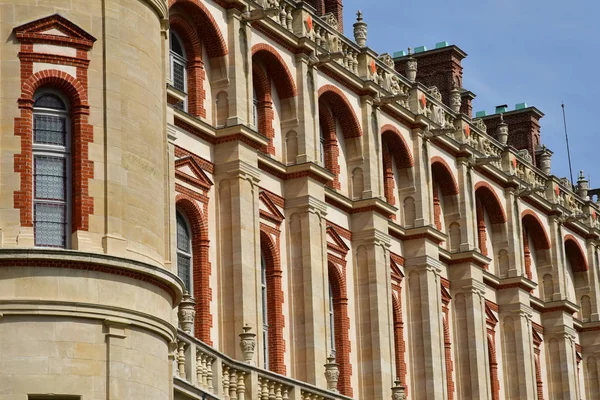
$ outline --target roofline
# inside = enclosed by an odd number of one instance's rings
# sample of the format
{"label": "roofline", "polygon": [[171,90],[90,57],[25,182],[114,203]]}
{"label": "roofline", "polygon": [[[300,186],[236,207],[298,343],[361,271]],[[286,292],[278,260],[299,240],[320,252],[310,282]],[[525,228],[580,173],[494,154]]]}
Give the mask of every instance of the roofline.
{"label": "roofline", "polygon": [[400,57],[393,58],[394,61],[402,61],[409,58],[409,57],[418,58],[424,55],[428,55],[438,53],[446,52],[450,50],[458,54],[459,58],[464,59],[469,55],[457,46],[455,45],[450,45],[440,48],[436,48],[417,53],[414,53]]}

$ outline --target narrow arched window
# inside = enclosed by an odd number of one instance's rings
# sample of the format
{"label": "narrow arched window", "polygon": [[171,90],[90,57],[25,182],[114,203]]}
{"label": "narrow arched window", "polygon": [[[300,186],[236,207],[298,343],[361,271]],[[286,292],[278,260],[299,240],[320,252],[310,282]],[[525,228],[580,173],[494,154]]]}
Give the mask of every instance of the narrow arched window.
{"label": "narrow arched window", "polygon": [[268,313],[268,304],[267,281],[267,274],[266,270],[267,268],[265,259],[264,254],[261,253],[261,290],[262,312],[262,316],[263,350],[264,368],[267,369],[269,368],[269,336]]}
{"label": "narrow arched window", "polygon": [[334,357],[335,355],[336,348],[335,343],[335,315],[334,311],[333,292],[332,287],[330,282],[329,287],[329,315],[330,333],[330,338],[329,336],[330,343],[331,353]]}
{"label": "narrow arched window", "polygon": [[36,95],[33,110],[33,141],[32,145],[33,163],[33,218],[35,246],[65,248],[69,246],[70,196],[71,192],[70,177],[71,159],[70,150],[71,146],[69,110],[67,104],[59,95],[48,92],[43,92]]}
{"label": "narrow arched window", "polygon": [[179,212],[176,213],[177,233],[177,272],[180,279],[184,282],[185,288],[188,293],[192,293],[192,281],[191,277],[192,273],[192,256],[191,237],[188,223],[185,217]]}
{"label": "narrow arched window", "polygon": [[[186,70],[187,66],[187,60],[184,48],[181,40],[175,31],[170,31],[170,53],[171,75],[171,79],[174,87],[182,92],[187,93],[187,74]],[[187,109],[187,99],[183,103],[178,105],[178,108]]]}
{"label": "narrow arched window", "polygon": [[259,119],[258,112],[258,99],[257,94],[255,89],[253,89],[253,121],[254,125],[257,129],[258,130]]}
{"label": "narrow arched window", "polygon": [[321,126],[319,126],[319,135],[320,133],[319,140],[319,148],[320,154],[319,152],[320,162],[321,166],[325,167],[325,138],[323,130]]}

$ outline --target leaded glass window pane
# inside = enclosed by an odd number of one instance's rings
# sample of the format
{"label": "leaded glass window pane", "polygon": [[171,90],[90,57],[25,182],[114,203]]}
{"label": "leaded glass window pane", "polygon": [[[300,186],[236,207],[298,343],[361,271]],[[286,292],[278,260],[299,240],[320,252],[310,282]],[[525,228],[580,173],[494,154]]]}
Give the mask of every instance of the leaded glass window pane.
{"label": "leaded glass window pane", "polygon": [[185,93],[185,66],[181,63],[177,61],[172,62],[173,74],[173,84],[175,88]]}
{"label": "leaded glass window pane", "polygon": [[51,109],[62,110],[66,110],[66,107],[63,101],[57,96],[53,94],[46,94],[40,97],[34,102],[34,107],[46,108]]}
{"label": "leaded glass window pane", "polygon": [[35,242],[35,246],[66,247],[66,213],[64,204],[59,204],[35,203],[34,220]]}
{"label": "leaded glass window pane", "polygon": [[66,167],[65,158],[61,157],[41,156],[35,156],[34,178],[35,180],[35,199],[41,199],[66,200]]}
{"label": "leaded glass window pane", "polygon": [[181,214],[177,213],[177,249],[187,253],[191,252],[190,251],[190,239],[188,230],[186,222]]}
{"label": "leaded glass window pane", "polygon": [[39,144],[45,144],[66,146],[66,118],[60,116],[46,115],[34,115],[34,143]]}
{"label": "leaded glass window pane", "polygon": [[178,275],[180,279],[184,282],[185,288],[189,291],[191,288],[190,276],[191,274],[191,259],[189,256],[179,253],[177,255],[177,263]]}

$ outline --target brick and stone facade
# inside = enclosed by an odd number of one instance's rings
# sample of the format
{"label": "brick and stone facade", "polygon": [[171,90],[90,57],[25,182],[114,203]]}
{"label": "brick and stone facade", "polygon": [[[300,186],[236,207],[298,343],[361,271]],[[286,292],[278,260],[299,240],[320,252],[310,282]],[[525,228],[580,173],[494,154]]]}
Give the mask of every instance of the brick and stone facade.
{"label": "brick and stone facade", "polygon": [[[539,110],[532,106],[473,119],[471,102],[475,95],[462,85],[464,51],[453,45],[401,56],[379,55],[343,36],[342,0],[287,1],[271,0],[87,0],[28,2],[9,0],[1,4],[0,89],[0,393],[1,399],[256,399],[267,400],[419,399],[598,399],[600,391],[599,206],[580,190],[541,170],[542,134]],[[36,246],[36,189],[42,175],[35,168],[34,114],[39,93],[56,93],[69,104],[64,113],[70,140],[64,191],[68,210],[66,249]],[[183,41],[179,59],[170,52],[171,32]],[[507,143],[497,134],[502,121],[509,127]],[[184,92],[174,86],[176,67],[178,79],[185,79]]]}

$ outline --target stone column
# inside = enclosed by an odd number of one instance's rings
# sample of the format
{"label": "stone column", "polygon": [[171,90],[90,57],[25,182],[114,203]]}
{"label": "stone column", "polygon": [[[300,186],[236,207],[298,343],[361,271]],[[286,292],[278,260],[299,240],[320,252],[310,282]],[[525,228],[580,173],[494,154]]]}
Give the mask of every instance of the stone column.
{"label": "stone column", "polygon": [[326,285],[327,265],[325,230],[326,226],[325,222],[326,206],[324,202],[324,189],[322,184],[308,177],[303,177],[285,181],[286,217],[290,234],[289,240],[290,262],[290,287],[289,306],[293,313],[290,330],[291,339],[288,348],[291,353],[291,368],[290,375],[294,378],[322,387],[327,387],[323,371],[324,362],[331,351],[328,347],[327,319],[328,289]]}
{"label": "stone column", "polygon": [[576,333],[573,327],[573,319],[571,314],[562,310],[558,310],[554,312],[544,313],[542,323],[544,327],[544,336],[547,356],[546,359],[548,375],[548,391],[551,399],[564,399],[581,398],[576,396],[579,390],[577,383],[577,366],[575,350],[575,341]]}
{"label": "stone column", "polygon": [[[456,333],[453,353],[458,355],[455,366],[456,372],[457,398],[464,398],[483,399],[488,398],[490,391],[490,380],[487,368],[487,347],[485,303],[485,285],[483,281],[483,271],[481,266],[468,262],[449,266],[450,287],[454,303],[454,319],[453,323]],[[474,346],[474,343],[482,344]]]}
{"label": "stone column", "polygon": [[472,179],[472,172],[466,158],[459,158],[457,161],[457,183],[459,187],[459,193],[458,197],[460,202],[459,207],[459,211],[462,217],[459,222],[461,227],[461,236],[460,251],[464,251],[471,250],[470,243],[478,243],[478,235],[476,223],[477,220],[475,211],[476,207],[475,196]]}
{"label": "stone column", "polygon": [[363,129],[362,146],[362,152],[364,161],[362,165],[364,180],[364,190],[361,198],[370,198],[378,196],[383,197],[383,190],[380,189],[382,182],[381,173],[382,169],[381,164],[381,137],[379,130],[378,119],[372,117],[378,113],[373,106],[373,99],[369,96],[363,96],[361,99],[362,125]]}
{"label": "stone column", "polygon": [[251,30],[247,24],[242,23],[241,19],[242,13],[235,8],[227,9],[228,45],[228,73],[229,85],[228,89],[229,109],[229,117],[227,121],[228,126],[240,124],[253,124],[253,117],[252,81],[251,58],[251,51],[250,47],[251,39]]}
{"label": "stone column", "polygon": [[[444,347],[443,340],[440,280],[441,266],[437,255],[433,255],[439,245],[426,239],[405,240],[405,250],[407,254],[405,268],[407,283],[408,313],[408,341],[409,359],[413,365],[411,380],[408,384],[411,397],[416,400],[427,399],[444,399],[446,395],[446,387],[444,363]],[[426,254],[413,257],[409,255],[418,247],[425,248]]]}
{"label": "stone column", "polygon": [[530,293],[528,288],[517,287],[504,289],[497,292],[499,308],[500,331],[504,345],[504,362],[506,374],[504,381],[508,383],[505,388],[505,395],[510,398],[536,398],[537,394],[534,359],[534,351],[531,322],[532,310],[529,304]]}
{"label": "stone column", "polygon": [[432,204],[430,204],[431,192],[431,172],[429,158],[429,142],[424,139],[423,134],[423,129],[418,128],[412,130],[412,138],[413,146],[412,151],[414,158],[414,184],[416,188],[421,188],[413,194],[415,202],[415,221],[414,226],[417,227],[433,224],[433,213]]}
{"label": "stone column", "polygon": [[393,323],[391,297],[391,279],[389,253],[388,249],[390,241],[387,231],[387,219],[374,211],[370,211],[352,215],[352,247],[355,251],[355,303],[357,311],[357,345],[358,357],[361,362],[357,369],[357,375],[359,379],[359,390],[354,391],[358,398],[373,399],[387,399],[391,397],[390,383],[395,379],[392,366],[393,354],[389,349],[394,349],[393,342]]}
{"label": "stone column", "polygon": [[[220,273],[222,277],[219,291],[222,317],[222,347],[225,353],[239,360],[244,358],[238,343],[237,334],[242,331],[242,326],[247,325],[251,326],[255,332],[259,332],[262,326],[260,311],[257,295],[260,291],[260,267],[259,254],[260,238],[258,187],[259,173],[257,166],[257,154],[255,149],[240,141],[230,141],[215,146],[215,179],[217,187],[217,196],[219,227],[218,237],[220,253]],[[262,366],[262,353],[257,351],[258,364]],[[260,337],[258,347],[263,345]]]}
{"label": "stone column", "polygon": [[309,59],[306,54],[296,54],[296,83],[298,91],[297,100],[298,136],[298,153],[295,162],[302,163],[310,161],[316,161],[320,159],[319,149],[320,149],[319,121],[317,117],[318,95],[316,90],[315,75],[315,71],[308,66]]}

